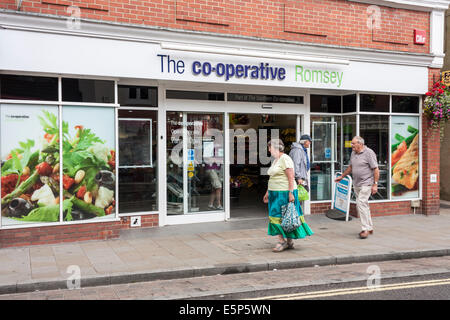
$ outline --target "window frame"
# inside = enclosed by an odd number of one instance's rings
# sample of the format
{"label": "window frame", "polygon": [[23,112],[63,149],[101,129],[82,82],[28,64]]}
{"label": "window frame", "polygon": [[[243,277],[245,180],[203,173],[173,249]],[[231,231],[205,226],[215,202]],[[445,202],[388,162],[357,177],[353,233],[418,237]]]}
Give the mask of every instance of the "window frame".
{"label": "window frame", "polygon": [[[120,210],[117,210],[118,216],[119,218],[123,217],[140,216],[146,216],[158,214],[160,213],[159,200],[160,194],[159,196],[159,182],[157,188],[158,192],[158,198],[156,202],[157,209],[152,211],[136,212],[126,213],[120,213]],[[155,107],[141,107],[125,106],[121,106],[117,109],[124,110],[150,111],[156,111],[156,121],[159,121],[159,113],[162,111]],[[160,143],[160,139],[158,139],[160,132],[160,128],[157,124],[156,138],[157,144],[157,150],[156,154],[157,160],[157,165],[156,176],[158,179],[160,174],[159,155]],[[119,118],[119,115],[117,121],[119,122],[120,119],[128,119],[126,118]],[[119,178],[118,180],[117,187],[119,186]],[[119,168],[118,161],[117,162],[117,168]],[[118,152],[116,152],[117,158],[118,156]],[[126,84],[121,84],[122,85],[128,85]],[[119,193],[116,194],[119,195]],[[118,144],[119,146],[119,141]]]}
{"label": "window frame", "polygon": [[[310,116],[334,116],[341,115],[341,139],[343,139],[343,120],[345,116],[355,115],[356,119],[356,135],[360,135],[360,115],[375,115],[388,116],[389,122],[389,126],[388,131],[390,136],[392,121],[392,116],[400,116],[417,117],[419,125],[419,189],[419,198],[401,199],[392,199],[390,190],[392,177],[388,177],[389,183],[387,195],[387,199],[375,200],[369,200],[369,203],[374,203],[397,202],[419,200],[423,200],[423,152],[422,148],[423,134],[422,120],[423,116],[422,107],[423,109],[423,100],[421,95],[414,94],[394,93],[359,91],[361,92],[349,93],[342,93],[341,96],[352,94],[356,94],[356,111],[343,113],[343,100],[341,106],[342,113],[328,113],[310,112]],[[389,112],[376,112],[360,111],[361,94],[389,95]],[[392,107],[392,96],[407,96],[418,97],[419,101],[419,113],[401,113],[393,112]],[[388,168],[391,168],[391,158],[392,154],[390,146],[388,149]],[[333,199],[329,200],[325,200],[311,201],[311,203],[332,203]],[[344,165],[343,160],[343,150],[341,150],[341,169],[344,170],[349,166]],[[344,148],[344,141],[341,141],[341,148]],[[351,199],[350,203],[356,204],[355,200]],[[312,129],[312,122],[310,119],[310,126]],[[317,95],[319,93],[313,93]],[[326,95],[331,95],[327,93]]]}
{"label": "window frame", "polygon": [[[118,143],[118,110],[119,106],[118,101],[118,79],[114,78],[83,77],[79,76],[73,77],[70,75],[58,75],[52,74],[18,72],[14,75],[54,77],[58,79],[58,101],[34,100],[22,100],[0,99],[0,105],[45,105],[58,107],[58,120],[60,137],[62,137],[62,123],[63,119],[62,114],[64,106],[89,107],[97,107],[114,108],[115,120],[115,133],[116,165],[118,165],[119,156]],[[108,80],[114,82],[114,103],[96,103],[76,102],[62,101],[62,78],[75,78],[97,80]],[[1,215],[0,218],[0,230],[17,229],[56,226],[78,225],[83,224],[116,222],[121,221],[120,217],[118,213],[120,204],[118,199],[116,199],[115,213],[109,217],[99,220],[92,219],[71,221],[63,221],[63,207],[60,203],[59,221],[55,222],[41,222],[12,225],[3,225]],[[116,173],[115,197],[117,198],[118,192],[118,176]],[[63,190],[63,179],[60,179],[60,190]],[[63,142],[61,138],[59,147],[62,151]],[[60,163],[63,163],[63,156],[60,151]],[[63,166],[60,164],[60,176],[62,176]],[[10,72],[0,72],[2,74],[10,74]]]}

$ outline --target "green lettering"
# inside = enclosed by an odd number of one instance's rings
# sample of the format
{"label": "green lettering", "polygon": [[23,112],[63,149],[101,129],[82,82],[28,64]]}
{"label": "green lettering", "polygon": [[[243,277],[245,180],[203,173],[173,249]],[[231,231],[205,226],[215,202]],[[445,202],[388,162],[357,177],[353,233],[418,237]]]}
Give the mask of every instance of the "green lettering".
{"label": "green lettering", "polygon": [[[322,83],[323,81],[322,71],[317,70],[313,70],[312,73],[312,82],[318,82]],[[319,77],[319,73],[320,75],[320,80]]]}
{"label": "green lettering", "polygon": [[301,78],[302,83],[303,81],[303,67],[299,65],[296,65],[295,70],[296,70],[295,73],[295,80],[298,81],[298,76],[302,77]]}
{"label": "green lettering", "polygon": [[329,79],[330,75],[329,71],[324,71],[324,83],[327,83],[325,84],[329,83],[330,79],[330,77]]}
{"label": "green lettering", "polygon": [[[306,82],[310,82],[311,80],[311,71],[307,69],[307,70],[304,71],[304,81]],[[307,76],[308,74],[308,78]]]}
{"label": "green lettering", "polygon": [[335,82],[336,84],[336,72],[331,72],[330,82],[334,84]]}
{"label": "green lettering", "polygon": [[338,79],[338,87],[340,87],[342,83],[343,77],[343,72],[339,72],[341,73],[337,73]]}
{"label": "green lettering", "polygon": [[321,84],[337,84],[337,87],[341,87],[343,83],[343,72],[339,72],[326,70],[317,70],[307,69],[300,65],[295,65],[295,81],[308,82],[316,83]]}

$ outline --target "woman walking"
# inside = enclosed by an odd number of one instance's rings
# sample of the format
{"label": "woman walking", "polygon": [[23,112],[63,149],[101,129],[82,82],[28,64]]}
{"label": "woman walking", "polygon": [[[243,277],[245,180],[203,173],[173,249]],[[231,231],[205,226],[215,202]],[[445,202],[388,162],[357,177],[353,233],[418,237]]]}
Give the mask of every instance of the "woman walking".
{"label": "woman walking", "polygon": [[[294,248],[293,239],[300,239],[314,234],[303,218],[303,213],[298,198],[297,186],[294,175],[294,164],[291,158],[284,153],[284,143],[279,139],[273,139],[268,144],[270,153],[275,159],[268,171],[269,177],[268,190],[263,199],[264,203],[268,203],[269,217],[268,234],[274,236],[278,236],[278,242],[273,251],[278,252]],[[286,233],[281,226],[282,218],[281,207],[288,204],[289,202],[293,202],[300,218],[301,224],[296,230]]]}

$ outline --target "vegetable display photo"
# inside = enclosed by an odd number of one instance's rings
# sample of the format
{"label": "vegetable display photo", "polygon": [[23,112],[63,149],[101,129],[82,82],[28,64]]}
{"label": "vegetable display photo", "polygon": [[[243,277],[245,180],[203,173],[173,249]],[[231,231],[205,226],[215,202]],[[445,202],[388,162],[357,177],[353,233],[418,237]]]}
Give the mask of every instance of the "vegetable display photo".
{"label": "vegetable display photo", "polygon": [[[1,131],[1,154],[2,158],[1,175],[1,203],[2,225],[10,225],[26,223],[60,222],[60,206],[62,206],[63,221],[83,220],[106,216],[115,212],[115,144],[114,111],[107,108],[92,108],[93,110],[77,107],[63,107],[62,137],[62,150],[60,150],[58,107],[26,106],[1,105],[2,126]],[[62,180],[60,175],[60,162],[62,152]],[[99,130],[104,136],[97,135],[95,129],[100,126]],[[60,191],[60,179],[63,183]]]}
{"label": "vegetable display photo", "polygon": [[67,130],[64,134],[63,141],[63,177],[64,192],[63,196],[65,200],[72,199],[73,207],[71,214],[74,220],[82,220],[108,216],[115,213],[116,168],[115,159],[115,114],[113,108],[103,108],[63,106],[63,124],[67,123]]}
{"label": "vegetable display photo", "polygon": [[391,199],[400,199],[419,198],[419,123],[418,117],[398,116],[393,116],[391,124]]}

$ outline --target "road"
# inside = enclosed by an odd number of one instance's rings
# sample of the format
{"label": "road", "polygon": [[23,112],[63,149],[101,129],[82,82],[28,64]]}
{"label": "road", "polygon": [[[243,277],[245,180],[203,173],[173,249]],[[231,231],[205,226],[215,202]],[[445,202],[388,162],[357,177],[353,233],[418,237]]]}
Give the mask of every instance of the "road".
{"label": "road", "polygon": [[450,273],[444,274],[439,274],[401,278],[395,278],[373,286],[368,286],[367,283],[348,283],[337,285],[329,285],[310,288],[286,294],[263,296],[254,300],[450,300]]}
{"label": "road", "polygon": [[[57,290],[0,295],[0,299],[8,300],[156,300],[186,299],[195,300],[213,300],[262,299],[279,300],[322,299],[328,300],[381,299],[431,299],[450,300],[450,256],[441,257],[340,265],[293,269],[275,270],[262,272],[246,273],[146,282],[82,288],[70,290]],[[378,289],[372,289],[378,285]]]}

